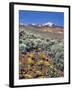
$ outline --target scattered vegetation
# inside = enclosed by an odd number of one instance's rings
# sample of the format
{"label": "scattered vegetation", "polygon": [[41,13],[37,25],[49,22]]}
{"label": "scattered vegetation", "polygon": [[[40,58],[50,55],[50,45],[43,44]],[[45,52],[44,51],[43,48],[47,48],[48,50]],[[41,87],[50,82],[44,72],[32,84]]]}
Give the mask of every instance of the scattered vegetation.
{"label": "scattered vegetation", "polygon": [[39,35],[38,35],[24,31],[25,30],[20,30],[19,35],[19,78],[22,79],[40,78],[48,78],[59,77],[63,77],[64,75],[64,45],[63,40],[59,40],[61,41],[54,39],[46,38],[46,39],[42,37]]}

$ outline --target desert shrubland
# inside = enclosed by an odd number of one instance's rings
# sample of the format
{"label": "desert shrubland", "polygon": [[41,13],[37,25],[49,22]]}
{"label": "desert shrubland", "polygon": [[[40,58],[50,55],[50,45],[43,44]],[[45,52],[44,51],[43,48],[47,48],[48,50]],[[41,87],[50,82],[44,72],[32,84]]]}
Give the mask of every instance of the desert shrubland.
{"label": "desert shrubland", "polygon": [[40,78],[48,78],[59,77],[63,77],[64,75],[64,44],[63,39],[61,40],[54,39],[48,38],[44,38],[39,35],[32,33],[26,31],[22,29],[22,30],[19,31],[19,78],[22,79]]}

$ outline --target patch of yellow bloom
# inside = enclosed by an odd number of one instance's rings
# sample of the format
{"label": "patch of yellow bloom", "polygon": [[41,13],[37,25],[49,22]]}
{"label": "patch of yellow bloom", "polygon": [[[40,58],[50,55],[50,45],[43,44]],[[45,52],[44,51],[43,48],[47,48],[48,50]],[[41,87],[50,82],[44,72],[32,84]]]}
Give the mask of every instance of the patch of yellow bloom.
{"label": "patch of yellow bloom", "polygon": [[41,59],[40,61],[37,61],[36,64],[39,65],[43,64],[44,63]]}
{"label": "patch of yellow bloom", "polygon": [[26,74],[23,76],[26,78],[30,78],[28,79],[32,78],[32,75]]}
{"label": "patch of yellow bloom", "polygon": [[42,75],[42,72],[38,71],[36,71],[37,76],[38,75]]}
{"label": "patch of yellow bloom", "polygon": [[34,58],[34,54],[32,53],[31,53],[28,55],[32,58]]}
{"label": "patch of yellow bloom", "polygon": [[40,53],[39,57],[40,55],[40,58],[45,58],[46,57],[44,53]]}
{"label": "patch of yellow bloom", "polygon": [[28,64],[32,64],[33,62],[34,61],[30,58],[28,58],[27,61]]}
{"label": "patch of yellow bloom", "polygon": [[47,61],[44,61],[44,65],[47,66],[51,64]]}

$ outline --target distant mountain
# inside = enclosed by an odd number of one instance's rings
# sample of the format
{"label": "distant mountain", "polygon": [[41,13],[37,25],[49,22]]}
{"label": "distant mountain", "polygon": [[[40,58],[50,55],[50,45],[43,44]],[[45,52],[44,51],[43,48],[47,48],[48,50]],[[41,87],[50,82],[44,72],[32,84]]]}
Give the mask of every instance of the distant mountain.
{"label": "distant mountain", "polygon": [[51,22],[46,22],[48,23],[43,24],[43,26],[47,26],[52,27],[57,25]]}
{"label": "distant mountain", "polygon": [[63,26],[59,26],[51,22],[46,22],[48,23],[38,24],[33,23],[31,24],[23,24],[21,23],[20,25],[28,26],[37,27],[45,27],[56,28],[56,27],[61,28],[63,29],[64,27]]}
{"label": "distant mountain", "polygon": [[33,24],[35,23],[29,24],[20,24],[20,27],[23,28],[28,29],[26,30],[31,30],[43,32],[46,33],[44,32],[51,33],[56,33],[63,34],[64,32],[64,27],[60,26],[57,25],[51,22],[46,22],[48,23],[38,24]]}

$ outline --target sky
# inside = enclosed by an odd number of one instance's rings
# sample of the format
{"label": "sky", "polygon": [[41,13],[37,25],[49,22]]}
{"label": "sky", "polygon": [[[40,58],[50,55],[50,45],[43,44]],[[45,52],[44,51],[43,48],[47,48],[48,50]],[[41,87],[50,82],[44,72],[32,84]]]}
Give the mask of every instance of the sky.
{"label": "sky", "polygon": [[59,26],[64,26],[64,13],[62,12],[50,12],[46,11],[48,12],[42,11],[31,11],[19,10],[19,23],[22,24],[33,24],[31,23],[38,24],[43,24],[49,22],[51,22]]}

